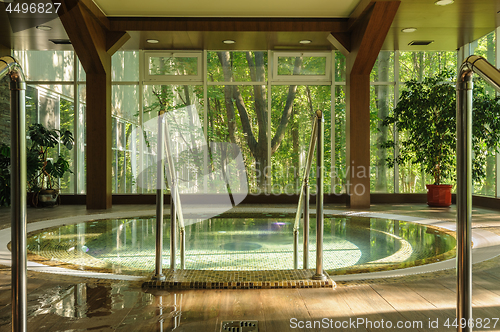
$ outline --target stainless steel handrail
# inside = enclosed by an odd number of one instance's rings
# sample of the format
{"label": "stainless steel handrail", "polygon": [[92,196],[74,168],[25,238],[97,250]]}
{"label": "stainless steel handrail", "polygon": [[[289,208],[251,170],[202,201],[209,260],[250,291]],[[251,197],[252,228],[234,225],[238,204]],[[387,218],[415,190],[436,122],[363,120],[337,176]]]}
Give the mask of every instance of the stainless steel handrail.
{"label": "stainless steel handrail", "polygon": [[317,153],[316,162],[317,160],[316,181],[317,188],[316,197],[316,272],[313,276],[313,279],[318,280],[326,280],[326,276],[323,269],[323,236],[324,224],[323,201],[324,198],[323,193],[324,157],[324,117],[322,111],[317,111],[317,123],[318,121],[317,130]]}
{"label": "stainless steel handrail", "polygon": [[175,205],[175,211],[174,215],[171,215],[171,244],[170,248],[171,252],[171,270],[175,270],[175,259],[176,245],[175,241],[176,237],[176,225],[177,219],[180,232],[180,265],[181,269],[185,269],[185,226],[183,213],[178,184],[178,177],[175,171],[172,151],[170,134],[167,120],[165,122],[165,137],[166,157],[168,166],[167,170],[168,170],[172,185],[171,192],[171,197],[173,197],[171,203]]}
{"label": "stainless steel handrail", "polygon": [[12,262],[11,271],[12,328],[12,331],[27,331],[27,255],[26,246],[27,240],[26,181],[26,145],[25,110],[25,95],[26,85],[24,75],[21,66],[13,57],[6,56],[0,58],[0,79],[8,75],[10,76],[11,104],[10,112],[11,120],[11,233],[11,258]]}
{"label": "stainless steel handrail", "polygon": [[463,327],[460,323],[457,331],[472,331],[472,327],[468,323],[472,317],[472,263],[471,244],[472,194],[472,110],[473,102],[472,93],[473,87],[472,76],[474,72],[484,79],[498,91],[500,91],[500,71],[480,56],[472,55],[464,61],[460,69],[457,81],[457,194],[457,305],[456,312],[458,322],[465,321],[467,326]]}
{"label": "stainless steel handrail", "polygon": [[303,254],[304,254],[303,263],[303,269],[308,269],[309,255],[309,175],[312,164],[315,146],[317,151],[316,162],[317,166],[316,173],[317,178],[316,207],[316,219],[317,225],[316,244],[317,248],[316,253],[316,273],[313,278],[321,280],[326,279],[323,269],[323,221],[323,168],[324,150],[323,146],[324,136],[324,119],[322,111],[317,111],[314,116],[312,132],[308,153],[306,161],[306,165],[303,176],[302,187],[300,194],[295,220],[293,233],[294,237],[293,246],[294,244],[294,268],[298,270],[298,249],[300,220],[300,216],[303,210],[304,219]]}
{"label": "stainless steel handrail", "polygon": [[[316,144],[317,136],[317,115],[315,114],[313,121],[311,137],[309,145],[309,148],[306,160],[306,165],[302,179],[302,187],[300,192],[298,206],[295,218],[293,233],[294,235],[294,268],[298,270],[298,250],[300,219],[304,206],[304,202],[309,202],[309,175],[312,164],[313,157]],[[308,222],[309,220],[307,216],[307,229],[305,225],[306,223],[304,221],[304,250],[308,249],[308,231],[309,227]],[[304,269],[308,269],[306,262],[308,254],[305,250],[304,252]],[[304,208],[304,218],[306,218],[306,212]],[[305,198],[303,197],[307,194]]]}
{"label": "stainless steel handrail", "polygon": [[163,188],[164,168],[162,148],[163,142],[163,130],[164,112],[163,110],[158,113],[158,130],[157,147],[158,145],[157,154],[157,177],[156,200],[156,226],[155,259],[155,275],[151,278],[154,280],[164,280],[165,278],[163,271],[163,235],[164,207]]}

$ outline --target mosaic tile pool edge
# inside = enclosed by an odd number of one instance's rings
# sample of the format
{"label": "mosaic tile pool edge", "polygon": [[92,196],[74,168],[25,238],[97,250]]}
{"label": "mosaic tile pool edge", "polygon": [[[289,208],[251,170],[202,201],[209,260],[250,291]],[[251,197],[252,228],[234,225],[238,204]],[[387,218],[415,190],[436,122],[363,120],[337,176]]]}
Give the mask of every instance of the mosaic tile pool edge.
{"label": "mosaic tile pool edge", "polygon": [[[163,281],[152,280],[143,283],[141,287],[149,289],[269,289],[292,288],[335,288],[336,284],[325,271],[326,280],[312,280],[315,270],[279,271],[216,271],[216,273],[206,273],[215,271],[197,270],[178,270],[167,272]],[[217,277],[217,281],[213,279]]]}

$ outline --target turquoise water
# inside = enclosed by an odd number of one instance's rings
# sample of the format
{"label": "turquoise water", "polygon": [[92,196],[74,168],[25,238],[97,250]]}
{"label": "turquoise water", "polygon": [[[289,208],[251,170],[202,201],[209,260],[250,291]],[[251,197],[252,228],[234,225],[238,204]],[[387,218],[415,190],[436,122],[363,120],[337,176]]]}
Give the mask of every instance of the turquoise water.
{"label": "turquoise water", "polygon": [[[454,257],[456,241],[452,235],[416,223],[363,217],[333,217],[325,217],[323,250],[324,254],[324,269],[334,274],[374,271],[407,267],[429,263]],[[28,250],[43,259],[65,263],[74,268],[108,270],[112,272],[132,274],[146,274],[154,270],[155,258],[155,218],[133,218],[135,219],[103,220],[59,227],[30,235],[28,239]],[[227,270],[274,270],[293,269],[293,219],[282,215],[263,215],[254,217],[230,218],[213,218],[186,226],[186,269]],[[316,254],[315,221],[312,217],[310,230],[309,257],[309,268],[314,268]],[[170,258],[169,244],[170,234],[169,218],[164,222],[164,247],[163,254],[164,268],[169,268]],[[299,266],[302,269],[302,229],[300,229]]]}

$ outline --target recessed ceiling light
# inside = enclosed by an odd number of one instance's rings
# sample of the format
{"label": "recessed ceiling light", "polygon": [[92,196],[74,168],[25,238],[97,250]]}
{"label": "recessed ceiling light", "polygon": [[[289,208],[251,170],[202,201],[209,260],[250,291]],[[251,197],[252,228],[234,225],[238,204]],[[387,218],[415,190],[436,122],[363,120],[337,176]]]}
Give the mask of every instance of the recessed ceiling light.
{"label": "recessed ceiling light", "polygon": [[155,39],[147,39],[146,42],[151,44],[155,44],[159,43],[159,40]]}
{"label": "recessed ceiling light", "polygon": [[444,6],[454,3],[454,0],[438,0],[434,2],[436,3],[435,4],[440,6]]}
{"label": "recessed ceiling light", "polygon": [[309,40],[300,40],[299,43],[302,44],[309,44],[313,41]]}
{"label": "recessed ceiling light", "polygon": [[418,29],[416,28],[410,27],[408,28],[404,28],[400,31],[402,32],[405,33],[411,33],[416,31]]}
{"label": "recessed ceiling light", "polygon": [[40,26],[36,26],[36,29],[44,31],[47,31],[52,30],[52,27],[44,25],[38,25]]}
{"label": "recessed ceiling light", "polygon": [[233,40],[227,39],[229,40],[224,40],[223,43],[228,44],[234,44],[235,42],[235,40]]}

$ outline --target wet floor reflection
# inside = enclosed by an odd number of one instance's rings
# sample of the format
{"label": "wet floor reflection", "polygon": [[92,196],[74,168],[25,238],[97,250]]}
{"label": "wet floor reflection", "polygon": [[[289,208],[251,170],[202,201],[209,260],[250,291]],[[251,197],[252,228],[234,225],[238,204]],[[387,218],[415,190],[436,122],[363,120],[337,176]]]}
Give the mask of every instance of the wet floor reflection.
{"label": "wet floor reflection", "polygon": [[[183,296],[182,291],[175,293],[164,291],[147,292],[139,287],[131,286],[123,282],[117,282],[113,284],[81,283],[65,286],[43,287],[28,293],[28,331],[120,331],[179,331],[182,319],[193,318],[183,315]],[[11,307],[10,303],[0,308],[0,332],[11,330]],[[49,276],[56,282],[57,276]]]}

